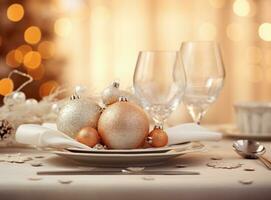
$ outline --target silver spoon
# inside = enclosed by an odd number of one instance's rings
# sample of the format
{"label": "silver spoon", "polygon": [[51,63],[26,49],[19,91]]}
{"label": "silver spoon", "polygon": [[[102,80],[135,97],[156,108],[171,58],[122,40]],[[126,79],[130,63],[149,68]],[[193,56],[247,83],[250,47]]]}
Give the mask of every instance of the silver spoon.
{"label": "silver spoon", "polygon": [[263,155],[266,151],[265,147],[257,141],[251,140],[238,140],[233,142],[233,147],[236,152],[243,157],[249,159],[257,159],[259,158],[262,163],[270,170],[271,170],[271,162],[268,158],[264,157],[263,156]]}

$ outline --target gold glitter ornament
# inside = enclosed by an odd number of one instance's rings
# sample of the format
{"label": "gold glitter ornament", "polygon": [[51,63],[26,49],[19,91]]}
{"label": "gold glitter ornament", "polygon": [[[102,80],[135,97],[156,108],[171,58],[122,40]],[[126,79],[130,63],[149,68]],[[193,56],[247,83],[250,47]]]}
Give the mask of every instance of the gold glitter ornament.
{"label": "gold glitter ornament", "polygon": [[85,98],[79,98],[79,96],[75,95],[74,95],[70,98],[71,100],[64,105],[59,112],[57,119],[57,126],[58,130],[72,137],[77,133],[84,127],[89,126],[93,128],[97,128],[97,123],[101,113],[101,107],[95,102],[89,99]]}
{"label": "gold glitter ornament", "polygon": [[149,127],[149,123],[148,118],[146,114],[142,108],[131,102],[127,102],[127,98],[120,97],[119,101],[107,107],[102,113],[98,122],[98,131],[103,141],[108,148],[117,149],[131,149],[140,147],[144,141],[146,136],[148,135]]}

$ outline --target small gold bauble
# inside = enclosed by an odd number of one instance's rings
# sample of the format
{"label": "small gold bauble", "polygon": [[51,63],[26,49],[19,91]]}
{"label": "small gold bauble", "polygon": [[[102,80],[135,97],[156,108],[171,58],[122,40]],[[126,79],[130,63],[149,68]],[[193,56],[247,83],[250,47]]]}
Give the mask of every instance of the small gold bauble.
{"label": "small gold bauble", "polygon": [[73,137],[74,135],[75,134],[79,132],[83,127],[89,126],[95,128],[97,127],[97,123],[101,113],[101,109],[99,105],[91,100],[86,98],[70,98],[73,99],[69,101],[63,106],[58,114],[57,121],[57,126],[58,130],[69,135]]}
{"label": "small gold bauble", "polygon": [[152,147],[161,147],[166,146],[168,142],[168,138],[167,134],[163,129],[161,126],[155,126],[153,130],[150,133],[148,137],[149,143]]}
{"label": "small gold bauble", "polygon": [[99,143],[100,143],[100,137],[96,129],[95,129],[91,127],[86,127],[82,128],[76,136],[76,140],[79,142],[84,144],[90,147],[93,147]]}
{"label": "small gold bauble", "polygon": [[101,115],[98,124],[98,131],[103,141],[107,146],[108,148],[117,149],[129,149],[138,148],[144,142],[145,138],[148,134],[149,128],[149,123],[148,118],[142,108],[131,102],[127,102],[125,98],[122,98],[122,101],[114,103],[106,108]]}

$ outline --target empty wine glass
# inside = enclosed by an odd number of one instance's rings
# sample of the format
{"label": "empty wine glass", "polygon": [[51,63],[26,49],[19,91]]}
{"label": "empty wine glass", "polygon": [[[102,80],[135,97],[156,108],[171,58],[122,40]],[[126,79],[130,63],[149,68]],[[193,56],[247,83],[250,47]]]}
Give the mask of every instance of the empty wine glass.
{"label": "empty wine glass", "polygon": [[187,85],[183,100],[192,118],[195,123],[199,124],[202,118],[211,104],[214,103],[218,96],[223,85],[224,80],[225,76],[225,72],[223,62],[220,53],[219,45],[215,42],[210,42],[200,41],[198,42],[184,42],[181,47],[181,55],[186,74],[187,81]]}
{"label": "empty wine glass", "polygon": [[183,66],[179,58],[179,51],[140,51],[138,57],[137,62],[134,74],[133,82],[136,95],[141,101],[143,106],[149,113],[151,117],[154,121],[156,125],[163,125],[164,122],[172,112],[172,111],[176,109],[179,103],[183,96],[185,90],[186,82],[185,74]]}

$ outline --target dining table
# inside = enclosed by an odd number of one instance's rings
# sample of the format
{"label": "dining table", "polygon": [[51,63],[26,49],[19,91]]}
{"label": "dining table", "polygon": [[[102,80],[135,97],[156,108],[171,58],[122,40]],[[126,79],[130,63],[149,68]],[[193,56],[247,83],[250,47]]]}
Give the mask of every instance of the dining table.
{"label": "dining table", "polygon": [[[64,158],[57,155],[50,151],[39,150],[34,148],[0,147],[0,200],[10,199],[27,200],[45,199],[70,200],[80,199],[95,200],[107,199],[110,200],[119,200],[123,199],[128,200],[179,200],[183,199],[188,200],[199,199],[203,200],[218,199],[240,200],[271,199],[271,171],[257,159],[245,159],[240,156],[234,151],[232,146],[234,138],[226,138],[219,141],[209,141],[201,142],[206,147],[201,151],[180,156],[158,166],[145,167],[145,170],[165,170],[198,172],[198,174],[190,175],[162,175],[158,174],[154,175],[136,174],[116,174],[112,175],[104,174],[73,174],[39,175],[38,172],[46,171],[81,170],[91,170],[93,167]],[[271,158],[271,141],[261,141],[266,148],[266,156]],[[32,159],[18,160],[8,160],[9,157],[13,158],[17,156]],[[109,170],[109,168],[97,168],[100,170]]]}

